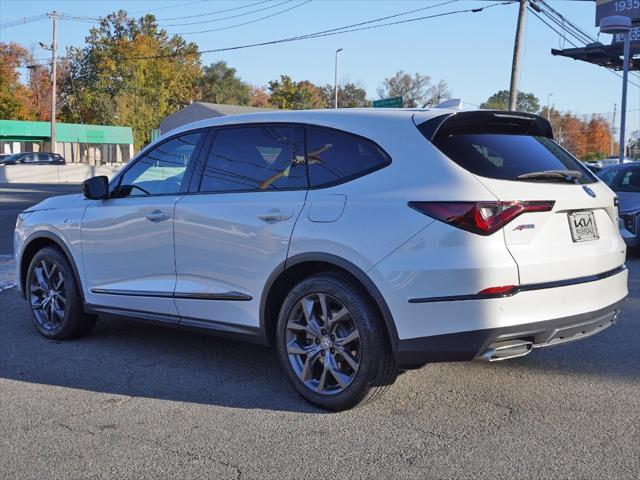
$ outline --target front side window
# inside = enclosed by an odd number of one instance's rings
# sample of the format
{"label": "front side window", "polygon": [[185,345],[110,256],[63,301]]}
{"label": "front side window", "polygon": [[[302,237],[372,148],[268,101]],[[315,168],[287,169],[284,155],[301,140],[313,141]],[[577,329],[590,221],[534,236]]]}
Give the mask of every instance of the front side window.
{"label": "front side window", "polygon": [[386,154],[371,141],[340,131],[319,127],[307,127],[307,154],[310,182],[311,187],[322,187],[344,182],[363,175],[388,165],[390,161]]}
{"label": "front side window", "polygon": [[185,173],[190,162],[195,160],[194,153],[201,136],[201,131],[183,135],[164,142],[153,148],[143,156],[137,159],[133,165],[124,173],[115,192],[115,196],[138,196],[179,193],[187,187],[183,183]]}
{"label": "front side window", "polygon": [[266,125],[223,129],[217,131],[207,159],[200,188],[201,192],[249,191],[295,189],[306,189],[308,185],[307,180],[302,129],[294,127]]}

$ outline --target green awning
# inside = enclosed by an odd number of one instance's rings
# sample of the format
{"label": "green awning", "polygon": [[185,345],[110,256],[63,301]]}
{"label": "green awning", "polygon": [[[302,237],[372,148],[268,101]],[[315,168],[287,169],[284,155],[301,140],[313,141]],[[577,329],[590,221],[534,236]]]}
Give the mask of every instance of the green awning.
{"label": "green awning", "polygon": [[[56,142],[62,142],[100,144],[133,144],[133,136],[131,127],[73,124],[56,122]],[[35,141],[50,140],[50,122],[45,122],[10,120],[0,120],[0,141]]]}

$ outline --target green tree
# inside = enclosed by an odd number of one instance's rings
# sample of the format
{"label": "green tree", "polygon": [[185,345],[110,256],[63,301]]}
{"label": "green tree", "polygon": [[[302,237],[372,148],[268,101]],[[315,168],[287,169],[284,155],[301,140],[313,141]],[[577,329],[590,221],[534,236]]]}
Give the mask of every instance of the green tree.
{"label": "green tree", "polygon": [[[364,88],[354,83],[349,82],[338,87],[338,107],[344,108],[371,107],[371,102],[366,97],[366,92]],[[323,101],[326,107],[333,107],[335,102],[335,97],[334,86],[328,84],[322,87],[322,91]]]}
{"label": "green tree", "polygon": [[412,107],[432,106],[436,105],[445,99],[450,97],[451,94],[445,81],[441,80],[435,85],[431,85],[431,77],[416,72],[413,76],[400,70],[392,77],[386,78],[378,88],[377,92],[379,99],[398,96],[403,96],[403,107],[414,108]]}
{"label": "green tree", "polygon": [[132,126],[136,149],[149,142],[152,129],[158,127],[163,118],[197,98],[197,83],[202,74],[196,43],[188,43],[178,35],[168,36],[165,30],[159,29],[154,17],[149,15],[136,19],[131,18],[122,10],[101,19],[99,26],[91,29],[83,49],[73,48],[68,50],[69,63],[67,75],[61,85],[62,117],[77,122],[80,118],[84,123]]}
{"label": "green tree", "polygon": [[306,80],[298,82],[293,81],[288,75],[281,75],[279,80],[269,81],[268,87],[271,93],[270,98],[270,103],[280,109],[313,109],[325,107],[322,91],[319,87]]}
{"label": "green tree", "polygon": [[[516,110],[519,111],[529,113],[537,113],[540,109],[540,100],[532,93],[518,92],[516,103]],[[480,108],[486,109],[503,110],[508,110],[509,102],[509,90],[500,90],[489,97],[487,101],[481,104]]]}
{"label": "green tree", "polygon": [[236,68],[228,67],[225,61],[219,61],[204,68],[204,73],[199,82],[200,99],[205,102],[238,105],[249,105],[252,91],[250,86],[242,81],[236,74]]}

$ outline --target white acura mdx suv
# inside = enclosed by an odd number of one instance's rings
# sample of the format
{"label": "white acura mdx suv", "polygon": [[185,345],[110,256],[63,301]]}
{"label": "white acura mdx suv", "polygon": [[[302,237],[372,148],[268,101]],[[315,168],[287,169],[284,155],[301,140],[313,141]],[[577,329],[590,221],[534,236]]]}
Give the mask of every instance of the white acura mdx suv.
{"label": "white acura mdx suv", "polygon": [[369,109],[261,113],[204,120],[173,130],[145,148],[110,181],[100,176],[85,181],[82,194],[51,198],[21,213],[16,224],[15,246],[20,291],[30,303],[37,330],[48,339],[69,339],[89,333],[98,314],[111,314],[222,334],[276,347],[283,366],[297,391],[306,399],[328,410],[344,410],[372,397],[394,382],[398,371],[432,362],[480,359],[490,361],[522,356],[535,349],[585,338],[614,324],[627,291],[624,243],[619,235],[616,195],[554,141],[549,122],[535,115],[497,111],[433,110]]}

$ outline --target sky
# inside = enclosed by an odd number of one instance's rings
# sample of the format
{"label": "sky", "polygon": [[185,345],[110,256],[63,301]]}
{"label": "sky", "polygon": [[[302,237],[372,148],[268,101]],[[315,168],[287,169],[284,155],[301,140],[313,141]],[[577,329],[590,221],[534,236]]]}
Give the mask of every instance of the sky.
{"label": "sky", "polygon": [[[497,90],[509,88],[511,64],[518,6],[513,4],[495,6],[478,13],[465,13],[332,36],[202,55],[203,65],[224,59],[244,81],[263,86],[283,73],[297,80],[308,80],[318,85],[333,84],[335,50],[342,47],[339,59],[339,81],[357,82],[367,90],[369,98],[377,98],[376,90],[382,81],[399,70],[429,75],[434,82],[444,78],[455,97],[477,106]],[[1,0],[0,5],[0,24],[54,10],[73,16],[102,16],[121,8],[136,16],[151,12],[169,33],[182,33],[187,40],[196,42],[201,50],[229,47],[279,39],[329,29],[424,7],[433,8],[388,20],[395,21],[455,10],[487,6],[494,2],[462,0],[436,6],[447,0],[309,0],[272,0],[258,4],[259,0],[148,0]],[[614,102],[620,110],[622,80],[607,69],[567,58],[551,56],[550,50],[568,44],[533,15],[528,13],[519,90],[534,93],[545,106],[548,98],[555,109],[581,114],[599,113],[611,120]],[[38,46],[38,42],[51,43],[51,20],[43,20],[0,29],[0,42],[14,41],[32,49],[37,59],[50,55]],[[595,1],[547,0],[553,7],[592,36],[599,35],[595,23]],[[63,55],[66,46],[82,46],[92,23],[63,19],[59,24],[58,42]],[[629,84],[627,132],[640,129],[640,87]],[[610,43],[610,35],[600,35],[600,42]],[[203,33],[184,33],[224,28],[233,28]],[[258,20],[248,25],[234,26],[251,20]],[[632,76],[633,82],[640,85],[640,79]],[[224,13],[213,12],[235,9]]]}

